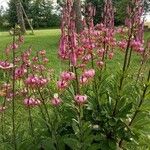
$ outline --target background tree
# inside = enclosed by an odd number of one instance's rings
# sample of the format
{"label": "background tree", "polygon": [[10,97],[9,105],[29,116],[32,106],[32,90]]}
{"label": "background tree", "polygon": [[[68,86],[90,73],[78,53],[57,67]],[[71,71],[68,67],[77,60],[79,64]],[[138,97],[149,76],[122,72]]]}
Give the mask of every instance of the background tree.
{"label": "background tree", "polygon": [[15,0],[14,3],[15,1],[16,11],[17,17],[17,21],[19,25],[21,28],[22,33],[26,33],[25,23],[24,20],[23,13],[22,9],[21,2],[20,0]]}
{"label": "background tree", "polygon": [[3,17],[3,10],[4,10],[2,6],[0,8],[0,27],[4,26],[3,25],[4,18]]}
{"label": "background tree", "polygon": [[150,11],[150,0],[144,0],[144,5],[145,11],[146,13]]}
{"label": "background tree", "polygon": [[102,13],[104,6],[104,1],[102,0],[86,0],[85,3],[87,4],[88,3],[92,3],[96,8],[96,16],[94,18],[94,24],[96,24],[100,22],[101,19],[102,21]]}
{"label": "background tree", "polygon": [[74,10],[76,14],[76,19],[75,24],[76,22],[77,33],[80,33],[82,30],[83,29],[81,19],[82,21],[82,17],[81,6],[81,0],[74,0],[74,7],[73,5],[74,9]]}
{"label": "background tree", "polygon": [[[82,1],[80,0],[74,0],[73,7],[74,10],[76,15],[76,19],[75,24],[76,22],[76,27],[77,33],[81,32],[82,30],[82,20],[81,22],[82,18],[82,13],[81,9]],[[57,0],[58,7],[59,11],[64,5],[66,1],[64,0]]]}
{"label": "background tree", "polygon": [[17,22],[17,17],[16,8],[14,0],[10,0],[8,4],[8,8],[7,13],[8,14],[7,17],[9,23],[11,27],[14,27]]}
{"label": "background tree", "polygon": [[33,26],[36,28],[43,27],[41,28],[45,27],[49,27],[58,26],[60,23],[60,16],[58,14],[54,13],[53,12],[53,5],[52,1],[48,0],[36,0],[31,4],[30,11],[30,18],[32,18],[33,22]]}
{"label": "background tree", "polygon": [[120,25],[124,24],[124,21],[127,15],[127,7],[129,4],[130,0],[113,0],[116,11],[115,14],[115,23],[116,25]]}
{"label": "background tree", "polygon": [[[32,20],[32,24],[34,28],[40,28],[57,27],[60,25],[60,18],[59,14],[55,11],[54,12],[53,4],[51,0],[21,0],[21,2],[26,13],[31,23]],[[7,16],[9,24],[10,27],[14,26],[14,25],[17,21],[17,16],[15,3],[13,2],[16,0],[10,0],[9,5],[7,12]],[[24,19],[26,27],[29,28],[28,22],[25,16],[24,15]]]}
{"label": "background tree", "polygon": [[[130,0],[113,0],[114,6],[116,11],[115,14],[115,23],[116,25],[120,25],[124,24],[124,21],[126,17],[126,11],[127,5],[132,1]],[[100,22],[99,21],[102,19],[101,15],[102,17],[102,13],[104,5],[104,0],[86,0],[85,3],[87,3],[91,2],[96,8],[96,15],[94,19],[94,23],[96,24]],[[144,8],[146,13],[150,11],[150,0],[144,0]]]}

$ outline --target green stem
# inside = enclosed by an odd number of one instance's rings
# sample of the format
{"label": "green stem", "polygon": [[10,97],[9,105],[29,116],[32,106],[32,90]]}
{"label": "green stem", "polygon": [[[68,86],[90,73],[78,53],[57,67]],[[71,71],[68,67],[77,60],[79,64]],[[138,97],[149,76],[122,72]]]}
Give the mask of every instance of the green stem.
{"label": "green stem", "polygon": [[78,115],[79,123],[79,136],[80,148],[78,149],[82,150],[83,141],[83,137],[82,126],[82,122],[83,114],[82,113],[83,109],[82,111],[82,106],[79,106],[79,111]]}
{"label": "green stem", "polygon": [[[53,138],[55,142],[55,146],[56,150],[59,150],[58,146],[57,137],[57,129],[55,127],[57,126],[53,126],[54,128],[52,131]],[[58,117],[59,110],[56,108],[54,108],[54,112],[56,117],[56,119],[55,123],[58,123],[58,119],[59,115]]]}
{"label": "green stem", "polygon": [[119,101],[120,97],[120,93],[122,89],[124,78],[125,80],[125,74],[128,61],[129,62],[128,58],[130,47],[131,40],[133,32],[133,26],[132,26],[130,35],[129,36],[127,45],[126,49],[125,53],[126,52],[125,54],[123,67],[122,70],[123,73],[121,78],[120,81],[119,90],[119,94],[116,100],[113,113],[113,116],[115,116],[117,109],[117,108]]}
{"label": "green stem", "polygon": [[143,69],[143,65],[147,62],[146,61],[145,55],[148,45],[144,50],[142,58],[142,61],[140,67],[138,71],[136,82],[137,84],[142,70]]}
{"label": "green stem", "polygon": [[106,46],[106,47],[105,60],[105,71],[107,69],[107,65],[106,60],[107,62],[108,56],[109,46]]}
{"label": "green stem", "polygon": [[135,110],[135,114],[134,114],[132,119],[130,123],[129,122],[129,126],[131,126],[137,115],[141,106],[142,106],[144,100],[146,95],[147,90],[148,90],[150,78],[150,70],[149,70],[147,82],[147,84],[144,89],[143,92],[142,96],[136,111]]}
{"label": "green stem", "polygon": [[[28,117],[29,121],[29,126],[31,130],[31,134],[33,138],[35,137],[34,134],[33,122],[32,117],[30,105],[28,111],[29,119]],[[29,95],[29,89],[28,84],[26,88],[27,88],[27,95]],[[27,65],[27,79],[29,74],[29,69]]]}
{"label": "green stem", "polygon": [[[5,112],[6,111],[2,112],[1,120],[2,126],[1,125],[2,130],[2,134],[3,138],[2,136],[3,143],[5,139],[4,137],[5,131]],[[4,78],[6,78],[7,82],[6,81],[7,86],[9,82],[9,77],[8,79],[9,76],[7,72],[5,73],[4,74]],[[6,101],[7,95],[6,95],[4,99],[3,106],[4,108],[6,105]],[[5,88],[6,93],[8,93],[8,88],[6,85],[6,90]]]}
{"label": "green stem", "polygon": [[131,48],[130,50],[129,57],[127,65],[127,70],[129,68],[131,60],[132,54],[133,49]]}
{"label": "green stem", "polygon": [[3,143],[5,141],[4,134],[4,121],[5,123],[4,113],[2,113],[1,118],[1,126],[2,138]]}
{"label": "green stem", "polygon": [[33,122],[32,118],[31,109],[29,106],[28,110],[29,120],[29,124],[31,132],[32,137],[34,138],[35,137],[34,134]]}
{"label": "green stem", "polygon": [[46,124],[47,129],[50,135],[51,135],[51,130],[49,124],[48,122],[47,124],[47,120],[45,115],[41,107],[42,106],[39,106],[41,114],[42,114],[42,118],[43,118]]}
{"label": "green stem", "polygon": [[48,118],[49,125],[51,125],[51,122],[50,119],[51,121],[50,116],[46,105],[45,100],[39,88],[38,90],[39,94],[42,100],[43,105],[47,116]]}
{"label": "green stem", "polygon": [[[17,150],[16,136],[15,125],[15,50],[14,47],[12,52],[13,54],[13,74],[12,89],[13,94],[12,103],[12,127],[13,141],[12,140],[14,147],[14,149]],[[13,44],[14,46],[15,42],[15,29],[14,29]]]}
{"label": "green stem", "polygon": [[74,68],[76,80],[76,93],[74,94],[80,94],[80,89],[79,85],[78,76],[77,68],[75,66]]}
{"label": "green stem", "polygon": [[[93,79],[94,86],[93,87],[93,91],[95,91],[96,99],[100,107],[99,100],[98,87],[97,85],[96,78],[94,75],[94,81]],[[93,54],[91,54],[91,59],[92,67],[95,71],[94,65],[94,61]]]}
{"label": "green stem", "polygon": [[[140,101],[136,110],[135,113],[134,113],[132,118],[131,121],[130,121],[128,126],[131,126],[136,118],[139,112],[139,110],[143,103],[148,89],[150,80],[150,69],[149,71],[147,81],[147,83],[143,91],[143,93],[141,97]],[[122,148],[123,140],[122,138],[119,143],[119,147]]]}
{"label": "green stem", "polygon": [[[51,130],[46,117],[44,112],[43,111],[41,106],[39,106],[42,117],[46,124],[47,129],[50,135],[51,135]],[[35,95],[37,94],[35,93],[33,89],[34,96]]]}

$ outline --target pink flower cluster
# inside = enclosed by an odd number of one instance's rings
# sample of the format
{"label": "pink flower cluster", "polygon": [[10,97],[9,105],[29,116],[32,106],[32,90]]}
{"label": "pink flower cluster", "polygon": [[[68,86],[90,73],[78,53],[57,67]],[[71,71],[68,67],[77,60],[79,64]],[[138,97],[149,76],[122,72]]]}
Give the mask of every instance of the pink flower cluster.
{"label": "pink flower cluster", "polygon": [[19,47],[17,43],[15,43],[11,45],[11,49],[15,49],[14,50],[18,49],[18,47]]}
{"label": "pink flower cluster", "polygon": [[80,83],[83,84],[87,83],[87,82],[95,76],[95,70],[93,69],[89,69],[91,70],[85,70],[80,78]]}
{"label": "pink flower cluster", "polygon": [[19,48],[20,45],[24,43],[24,37],[23,36],[19,36],[17,40],[15,40],[17,41],[7,46],[5,50],[5,54],[8,56],[12,50],[16,50],[15,51]]}
{"label": "pink flower cluster", "polygon": [[26,107],[33,107],[41,105],[41,101],[39,99],[31,98],[27,98],[23,100],[25,101],[23,102]]}
{"label": "pink flower cluster", "polygon": [[118,43],[118,47],[122,49],[120,50],[123,50],[124,51],[127,46],[127,41],[125,40],[120,41]]}
{"label": "pink flower cluster", "polygon": [[22,54],[21,58],[22,56],[22,59],[23,63],[27,65],[28,66],[30,66],[31,62],[30,59],[31,49],[30,49],[26,51]]}
{"label": "pink flower cluster", "polygon": [[6,110],[6,106],[0,106],[0,111],[1,113],[5,111]]}
{"label": "pink flower cluster", "polygon": [[103,61],[97,61],[97,65],[99,68],[103,68],[105,64]]}
{"label": "pink flower cluster", "polygon": [[[76,32],[75,13],[72,9],[72,3],[68,0],[63,10],[62,20],[61,33],[62,33],[60,41],[59,51],[58,53],[61,59],[70,61],[71,66],[78,68],[85,69],[92,60],[100,68],[104,67],[105,61],[108,57],[111,61],[114,55],[114,49],[117,44],[115,37],[114,22],[114,16],[113,14],[114,12],[111,0],[106,0],[105,3],[105,14],[103,17],[103,22],[95,26],[94,25],[93,20],[93,16],[95,16],[95,8],[92,4],[88,4],[86,10],[85,8],[85,12],[87,16],[87,19],[83,18],[83,28],[84,28],[82,32],[78,34]],[[69,85],[63,80],[58,82],[58,85],[63,87],[64,88],[65,88]],[[80,81],[84,83],[87,82],[88,78],[87,77],[83,75],[80,79]],[[109,16],[109,19],[108,17],[104,16]]]}
{"label": "pink flower cluster", "polygon": [[62,102],[62,98],[61,100],[58,96],[58,98],[53,98],[51,101],[52,106],[58,107],[56,106],[59,106]]}
{"label": "pink flower cluster", "polygon": [[39,51],[39,54],[44,57],[46,54],[46,50],[43,50]]}
{"label": "pink flower cluster", "polygon": [[24,37],[23,36],[19,36],[18,41],[18,42],[23,43],[24,43]]}
{"label": "pink flower cluster", "polygon": [[22,78],[25,74],[26,72],[27,74],[27,70],[23,67],[19,67],[21,68],[16,68],[15,71],[15,79],[22,79]]}
{"label": "pink flower cluster", "polygon": [[105,1],[103,16],[102,15],[103,19],[104,25],[109,28],[114,28],[114,10],[112,2],[112,0],[105,0],[104,3]]}
{"label": "pink flower cluster", "polygon": [[[46,64],[50,61],[49,60],[46,56],[46,50],[39,50],[41,51],[37,52],[37,56],[34,56],[32,59],[32,60],[36,67],[37,66],[38,68],[38,64],[36,63],[41,63],[41,67],[43,63]],[[39,66],[40,68],[40,65]]]}
{"label": "pink flower cluster", "polygon": [[60,76],[61,76],[61,79],[66,81],[70,81],[75,79],[75,74],[72,72],[65,71],[67,72],[62,72]]}
{"label": "pink flower cluster", "polygon": [[143,53],[144,50],[143,43],[140,43],[142,42],[138,40],[134,40],[131,42],[131,46],[134,51],[141,53]]}
{"label": "pink flower cluster", "polygon": [[127,8],[127,17],[125,21],[126,28],[123,27],[118,29],[117,32],[119,35],[121,37],[119,42],[118,43],[119,48],[124,51],[126,50],[127,46],[129,46],[129,48],[138,53],[141,54],[144,52],[144,19],[142,21],[143,12],[144,14],[143,4],[141,0],[132,0],[128,7]]}
{"label": "pink flower cluster", "polygon": [[60,79],[57,83],[57,85],[58,89],[63,90],[67,88],[69,86],[70,82],[71,81],[75,79],[75,74],[72,72],[64,71],[66,72],[62,72],[60,76]]}
{"label": "pink flower cluster", "polygon": [[87,95],[76,95],[74,98],[75,102],[79,105],[82,105],[86,103],[87,101]]}
{"label": "pink flower cluster", "polygon": [[6,61],[0,61],[0,69],[7,70],[13,68],[13,64]]}
{"label": "pink flower cluster", "polygon": [[12,101],[14,95],[15,97],[17,95],[17,93],[18,92],[14,93],[11,91],[9,91],[6,96],[6,100],[9,102]]}
{"label": "pink flower cluster", "polygon": [[38,72],[40,71],[43,72],[41,71],[46,71],[46,67],[43,65],[32,65],[33,72],[34,71]]}
{"label": "pink flower cluster", "polygon": [[48,82],[49,81],[45,78],[36,76],[37,75],[31,75],[26,79],[25,83],[31,87],[33,88],[37,88],[45,86]]}
{"label": "pink flower cluster", "polygon": [[11,89],[11,87],[12,89],[11,84],[7,83],[5,83],[2,85],[2,89],[7,90],[7,91]]}

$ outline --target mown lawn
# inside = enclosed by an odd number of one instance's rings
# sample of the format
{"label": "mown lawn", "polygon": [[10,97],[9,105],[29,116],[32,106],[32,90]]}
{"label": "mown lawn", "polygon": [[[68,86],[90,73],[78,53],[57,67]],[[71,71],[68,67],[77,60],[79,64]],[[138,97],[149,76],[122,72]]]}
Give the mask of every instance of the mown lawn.
{"label": "mown lawn", "polygon": [[[25,50],[26,49],[30,46],[32,46],[33,51],[36,51],[44,49],[47,51],[47,57],[48,57],[50,61],[49,64],[50,66],[55,68],[58,72],[59,71],[61,67],[60,66],[60,62],[57,56],[58,42],[59,44],[60,30],[58,29],[54,29],[50,30],[35,30],[35,35],[31,35],[29,31],[27,35],[25,35],[25,43],[21,46],[21,50]],[[0,32],[0,57],[1,59],[4,58],[4,54],[3,52],[7,44],[8,44],[12,41],[12,37],[10,36],[8,32]]]}
{"label": "mown lawn", "polygon": [[[50,61],[49,63],[50,67],[54,68],[58,74],[58,72],[60,72],[62,67],[61,62],[58,58],[57,52],[58,48],[59,41],[60,35],[60,30],[58,29],[47,29],[45,30],[35,30],[35,35],[31,35],[29,31],[28,32],[26,36],[25,34],[25,43],[21,46],[21,50],[25,50],[26,49],[30,46],[32,46],[33,51],[36,51],[44,49],[47,51],[47,57],[48,57]],[[10,36],[8,32],[0,32],[0,57],[1,59],[4,58],[4,54],[3,52],[7,44],[8,44],[12,41],[12,37]],[[120,63],[121,65],[124,57],[123,53],[118,50],[115,52],[116,54],[114,58],[114,61],[110,61],[109,63],[109,67],[113,69],[114,69],[119,65],[121,68]],[[140,62],[140,57],[136,54],[133,55],[132,67],[134,68],[138,66]],[[149,39],[150,37],[150,32],[146,32],[145,35],[145,39]]]}

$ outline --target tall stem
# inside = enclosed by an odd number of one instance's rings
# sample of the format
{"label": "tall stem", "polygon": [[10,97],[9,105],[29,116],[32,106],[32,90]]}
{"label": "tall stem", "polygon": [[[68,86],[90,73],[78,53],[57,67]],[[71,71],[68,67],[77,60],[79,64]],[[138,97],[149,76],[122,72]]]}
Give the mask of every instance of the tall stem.
{"label": "tall stem", "polygon": [[[93,91],[95,91],[96,99],[100,107],[99,99],[98,86],[97,87],[96,77],[94,75],[94,81],[93,79],[94,86],[92,87],[94,87]],[[94,62],[93,54],[91,54],[92,67],[95,71]]]}
{"label": "tall stem", "polygon": [[[43,111],[42,107],[40,105],[39,107],[42,117],[46,124],[47,129],[50,135],[51,135],[51,130],[46,117],[44,112]],[[34,95],[36,95],[36,92],[35,94],[34,89],[33,91]]]}
{"label": "tall stem", "polygon": [[29,117],[29,125],[31,130],[31,134],[33,138],[35,137],[34,134],[33,121],[31,112],[31,108],[29,106],[28,111],[29,115],[28,113]]}
{"label": "tall stem", "polygon": [[82,150],[83,138],[82,125],[82,120],[83,114],[82,113],[83,109],[82,111],[82,106],[79,106],[78,118],[79,124],[79,130],[80,134],[79,132],[79,138],[80,146],[79,150]]}
{"label": "tall stem", "polygon": [[56,108],[58,107],[54,108],[55,118],[56,116],[56,122],[55,120],[56,126],[54,123],[52,131],[52,137],[55,142],[55,146],[56,150],[60,149],[59,148],[59,144],[57,140],[58,140],[57,135],[57,128],[56,128],[58,121],[59,123],[58,117],[59,119],[59,109]]}
{"label": "tall stem", "polygon": [[[5,137],[5,112],[6,111],[2,112],[1,119],[1,125],[2,137],[3,143],[5,139],[4,135]],[[4,79],[5,77],[7,81],[6,84],[7,84],[6,87],[5,92],[8,93],[8,87],[7,86],[9,82],[9,75],[6,71],[6,73],[4,73]],[[6,94],[4,99],[3,106],[4,108],[6,106],[6,102],[7,94]]]}
{"label": "tall stem", "polygon": [[[16,136],[15,125],[15,50],[14,45],[12,51],[13,55],[13,59],[12,57],[13,61],[13,74],[12,89],[13,94],[12,101],[12,127],[13,141],[12,140],[14,147],[14,149],[17,150]],[[15,43],[15,28],[14,30],[13,41],[13,46]]]}
{"label": "tall stem", "polygon": [[[143,91],[143,93],[141,97],[140,101],[135,112],[134,113],[132,118],[131,121],[130,121],[128,126],[131,126],[136,118],[139,112],[139,110],[143,103],[147,92],[148,88],[150,85],[149,86],[150,78],[150,69],[149,71],[147,81],[147,83]],[[122,148],[123,140],[122,138],[119,143],[119,147]]]}
{"label": "tall stem", "polygon": [[74,68],[76,80],[76,86],[77,90],[76,88],[76,94],[79,94],[80,93],[80,89],[79,84],[78,75],[77,68],[75,66]]}
{"label": "tall stem", "polygon": [[47,116],[49,125],[51,125],[51,123],[49,113],[46,105],[45,100],[39,88],[38,90],[39,94],[42,100],[43,105]]}
{"label": "tall stem", "polygon": [[146,95],[147,90],[148,90],[150,78],[150,69],[149,71],[147,81],[147,85],[145,87],[143,91],[143,93],[141,97],[141,99],[138,106],[136,111],[135,112],[130,123],[129,124],[130,127],[133,123],[133,122],[135,119],[138,113],[140,108],[142,105]]}
{"label": "tall stem", "polygon": [[5,133],[4,128],[5,124],[4,126],[5,119],[4,114],[2,111],[1,118],[1,129],[2,139],[3,143],[5,139],[4,136],[4,131]]}
{"label": "tall stem", "polygon": [[[29,119],[28,117],[29,121],[29,125],[31,132],[32,137],[34,138],[34,134],[33,121],[31,111],[31,109],[29,105],[28,111]],[[27,77],[28,79],[29,72],[28,65],[27,68]],[[27,84],[27,95],[29,95],[29,88]]]}
{"label": "tall stem", "polygon": [[127,70],[129,68],[131,60],[132,54],[133,49],[131,48],[130,50],[129,57],[127,65]]}
{"label": "tall stem", "polygon": [[47,122],[46,116],[45,115],[41,107],[42,106],[39,106],[41,114],[42,114],[42,117],[46,123],[46,126],[49,133],[51,136],[51,130],[49,124]]}
{"label": "tall stem", "polygon": [[120,98],[120,91],[122,90],[123,82],[125,77],[125,73],[128,61],[128,57],[129,53],[131,40],[133,32],[133,27],[132,25],[131,31],[129,36],[127,45],[126,49],[125,53],[126,52],[125,54],[123,67],[122,70],[123,74],[122,72],[122,76],[120,80],[119,90],[119,94],[116,100],[114,108],[113,115],[115,115],[117,110],[118,103]]}
{"label": "tall stem", "polygon": [[[138,83],[139,78],[144,65],[146,62],[146,56],[145,58],[146,51],[148,46],[149,45],[147,45],[145,49],[144,50],[141,63],[140,68],[139,68],[137,76],[136,83]],[[148,44],[148,41],[147,43]]]}

